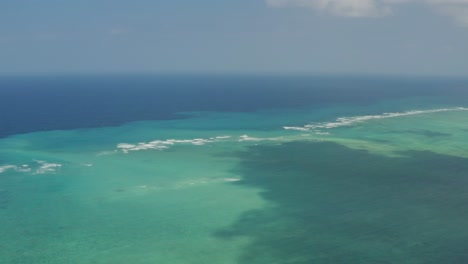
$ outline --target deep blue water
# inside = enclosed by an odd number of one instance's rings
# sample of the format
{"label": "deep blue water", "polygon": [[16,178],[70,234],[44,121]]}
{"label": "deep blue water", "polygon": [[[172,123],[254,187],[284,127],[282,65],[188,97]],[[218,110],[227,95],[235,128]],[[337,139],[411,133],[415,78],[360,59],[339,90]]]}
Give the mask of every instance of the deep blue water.
{"label": "deep blue water", "polygon": [[3,77],[0,83],[0,263],[32,264],[91,263],[249,264],[324,263],[368,264],[383,263],[414,264],[468,264],[467,192],[468,174],[468,80],[415,78],[234,76],[76,76],[72,77]]}
{"label": "deep blue water", "polygon": [[442,102],[444,97],[450,97],[451,103],[458,98],[462,102],[468,90],[468,80],[458,79],[436,79],[364,77],[250,76],[67,76],[60,77],[0,77],[0,137],[16,134],[40,131],[122,125],[132,121],[178,119],[188,117],[181,112],[204,111],[216,111],[249,112],[274,108],[323,107],[340,104],[355,105],[365,105],[385,100],[423,96],[439,97]]}

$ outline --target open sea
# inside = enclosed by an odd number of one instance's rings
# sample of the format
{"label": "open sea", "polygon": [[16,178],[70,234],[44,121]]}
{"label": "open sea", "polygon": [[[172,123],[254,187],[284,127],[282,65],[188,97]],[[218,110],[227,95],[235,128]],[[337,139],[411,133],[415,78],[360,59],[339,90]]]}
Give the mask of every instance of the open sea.
{"label": "open sea", "polygon": [[13,264],[167,264],[442,264],[468,264],[468,79],[364,77],[246,76],[109,76],[0,77],[0,263]]}

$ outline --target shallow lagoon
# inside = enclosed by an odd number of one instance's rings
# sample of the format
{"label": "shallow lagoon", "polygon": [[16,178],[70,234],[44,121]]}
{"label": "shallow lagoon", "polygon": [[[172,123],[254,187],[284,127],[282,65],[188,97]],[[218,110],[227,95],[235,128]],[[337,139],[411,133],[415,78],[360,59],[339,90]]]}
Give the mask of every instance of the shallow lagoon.
{"label": "shallow lagoon", "polygon": [[[185,112],[190,118],[171,120],[129,122],[119,126],[45,131],[14,135],[0,139],[0,259],[5,263],[467,263],[466,194],[468,145],[468,112],[459,97],[409,96],[363,103],[334,103],[318,107],[292,106],[251,111],[207,111]],[[339,123],[341,116],[360,121],[338,126],[326,125]],[[285,130],[284,126],[309,129]],[[362,118],[366,116],[374,116],[386,118]]]}

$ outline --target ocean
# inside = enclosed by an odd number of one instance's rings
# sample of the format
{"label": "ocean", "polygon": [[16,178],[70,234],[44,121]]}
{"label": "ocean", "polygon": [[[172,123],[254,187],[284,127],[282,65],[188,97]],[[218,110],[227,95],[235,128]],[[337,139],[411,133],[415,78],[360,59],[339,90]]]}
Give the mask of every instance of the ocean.
{"label": "ocean", "polygon": [[454,78],[327,76],[120,76],[100,76],[0,77],[0,263],[84,263],[257,264],[386,263],[413,264],[468,263],[468,80]]}

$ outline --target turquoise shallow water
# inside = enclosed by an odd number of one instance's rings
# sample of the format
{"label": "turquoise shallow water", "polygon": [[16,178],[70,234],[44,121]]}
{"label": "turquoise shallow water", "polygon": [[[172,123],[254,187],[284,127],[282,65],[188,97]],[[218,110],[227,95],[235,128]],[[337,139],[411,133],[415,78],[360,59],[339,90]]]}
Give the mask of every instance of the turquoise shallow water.
{"label": "turquoise shallow water", "polygon": [[466,208],[468,176],[468,109],[458,103],[439,103],[430,98],[412,98],[361,105],[336,105],[311,109],[307,107],[265,110],[253,112],[192,112],[190,119],[134,122],[114,127],[46,131],[11,136],[0,140],[0,263],[335,263],[467,263],[468,212]]}

